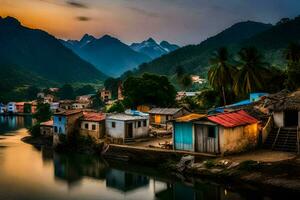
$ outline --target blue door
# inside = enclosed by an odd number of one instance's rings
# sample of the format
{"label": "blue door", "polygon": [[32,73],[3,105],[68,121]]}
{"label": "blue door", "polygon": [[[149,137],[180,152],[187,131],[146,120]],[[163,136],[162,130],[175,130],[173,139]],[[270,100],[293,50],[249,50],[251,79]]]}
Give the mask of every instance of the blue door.
{"label": "blue door", "polygon": [[175,149],[178,150],[182,150],[193,151],[193,124],[191,123],[175,123],[174,126],[174,141]]}

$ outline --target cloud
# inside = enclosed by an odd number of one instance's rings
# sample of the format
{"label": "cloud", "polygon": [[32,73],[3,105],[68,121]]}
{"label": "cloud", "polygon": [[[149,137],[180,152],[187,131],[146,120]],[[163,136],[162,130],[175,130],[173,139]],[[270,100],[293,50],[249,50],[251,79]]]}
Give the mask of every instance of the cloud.
{"label": "cloud", "polygon": [[129,8],[128,9],[141,15],[144,15],[150,17],[159,17],[161,16],[157,13],[148,11],[145,9],[138,8],[136,7],[128,6],[125,8]]}
{"label": "cloud", "polygon": [[78,1],[69,0],[65,2],[70,6],[77,8],[87,8],[89,7],[85,4]]}
{"label": "cloud", "polygon": [[82,16],[78,16],[77,15],[76,20],[81,21],[88,21],[92,19],[90,17]]}

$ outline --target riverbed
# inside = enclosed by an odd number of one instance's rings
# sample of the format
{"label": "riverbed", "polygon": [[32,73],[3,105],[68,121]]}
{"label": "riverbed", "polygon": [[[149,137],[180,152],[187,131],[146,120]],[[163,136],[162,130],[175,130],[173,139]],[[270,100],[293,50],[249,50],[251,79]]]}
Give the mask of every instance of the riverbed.
{"label": "riverbed", "polygon": [[48,200],[76,199],[80,200],[89,199],[103,199],[107,200],[112,199],[135,199],[139,200],[156,199],[217,199],[275,199],[277,196],[275,190],[273,194],[265,194],[261,188],[245,187],[240,187],[227,183],[219,184],[205,180],[183,180],[171,173],[162,172],[157,169],[149,168],[145,166],[139,166],[113,162],[95,156],[75,154],[58,154],[47,148],[37,148],[21,141],[23,137],[28,136],[28,132],[26,128],[30,126],[32,122],[30,117],[22,117],[0,116],[0,200],[13,200],[17,199],[28,200]]}

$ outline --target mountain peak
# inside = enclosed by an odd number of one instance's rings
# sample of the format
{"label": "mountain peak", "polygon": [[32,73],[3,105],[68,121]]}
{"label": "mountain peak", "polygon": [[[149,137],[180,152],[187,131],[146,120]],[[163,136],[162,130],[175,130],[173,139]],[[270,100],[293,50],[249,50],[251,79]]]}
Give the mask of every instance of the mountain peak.
{"label": "mountain peak", "polygon": [[80,42],[84,42],[93,40],[96,38],[94,36],[87,34],[85,34],[80,41]]}
{"label": "mountain peak", "polygon": [[8,16],[4,18],[3,19],[0,15],[0,24],[3,24],[13,26],[20,26],[21,24],[16,18]]}
{"label": "mountain peak", "polygon": [[156,43],[156,41],[151,37],[149,38],[148,38],[147,42]]}

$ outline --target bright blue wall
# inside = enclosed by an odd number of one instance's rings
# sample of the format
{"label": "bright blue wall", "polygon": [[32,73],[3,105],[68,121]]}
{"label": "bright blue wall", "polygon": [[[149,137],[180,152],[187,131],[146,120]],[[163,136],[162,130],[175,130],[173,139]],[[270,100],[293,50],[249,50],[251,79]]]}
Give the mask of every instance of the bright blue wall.
{"label": "bright blue wall", "polygon": [[[53,117],[53,121],[54,133],[55,131],[55,127],[57,127],[58,132],[56,133],[65,134],[66,134],[66,125],[67,121],[65,116],[55,116]],[[61,121],[59,121],[59,118],[61,118]]]}
{"label": "bright blue wall", "polygon": [[193,124],[191,123],[179,123],[175,122],[174,125],[174,141],[175,149],[178,150],[184,150],[193,151]]}

